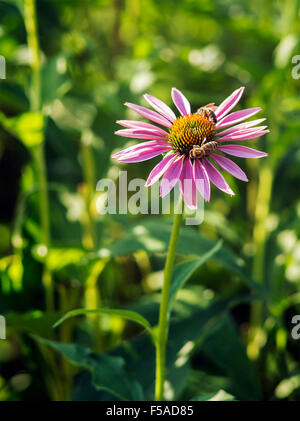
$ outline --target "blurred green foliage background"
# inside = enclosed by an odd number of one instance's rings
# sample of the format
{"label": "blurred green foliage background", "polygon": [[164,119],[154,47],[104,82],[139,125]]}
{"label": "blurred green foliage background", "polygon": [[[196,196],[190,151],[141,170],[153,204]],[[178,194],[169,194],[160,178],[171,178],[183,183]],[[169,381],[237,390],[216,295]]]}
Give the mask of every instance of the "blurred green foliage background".
{"label": "blurred green foliage background", "polygon": [[[36,22],[30,15],[31,0],[0,1],[0,54],[6,59],[6,79],[0,80],[0,313],[6,317],[8,339],[0,341],[0,400],[66,400],[153,399],[154,350],[148,337],[139,327],[116,316],[105,314],[70,319],[54,330],[53,323],[66,312],[75,308],[124,308],[139,312],[152,323],[156,324],[163,267],[170,229],[170,217],[145,215],[99,215],[95,205],[101,202],[101,194],[96,193],[96,182],[105,176],[117,180],[120,169],[127,170],[129,179],[136,177],[146,178],[155,162],[121,165],[110,159],[112,151],[123,148],[126,141],[114,136],[116,120],[134,117],[122,104],[126,101],[146,105],[142,96],[147,91],[171,105],[170,90],[174,86],[183,91],[195,109],[211,101],[218,104],[236,88],[247,86],[240,107],[261,106],[271,132],[258,141],[249,141],[249,145],[268,152],[265,160],[236,160],[250,177],[247,185],[226,175],[236,195],[232,198],[213,188],[211,203],[206,205],[204,223],[199,227],[183,227],[178,250],[178,263],[186,263],[205,254],[222,238],[224,244],[203,264],[197,264],[189,273],[189,281],[178,295],[171,324],[168,357],[166,399],[206,400],[222,389],[221,399],[254,400],[300,399],[300,342],[291,337],[292,317],[300,312],[300,242],[299,238],[300,114],[299,81],[292,58],[300,54],[299,25],[299,0],[274,1],[216,0],[36,0]],[[34,38],[34,22],[38,29],[38,38]],[[40,56],[34,53],[35,47],[41,50]]]}

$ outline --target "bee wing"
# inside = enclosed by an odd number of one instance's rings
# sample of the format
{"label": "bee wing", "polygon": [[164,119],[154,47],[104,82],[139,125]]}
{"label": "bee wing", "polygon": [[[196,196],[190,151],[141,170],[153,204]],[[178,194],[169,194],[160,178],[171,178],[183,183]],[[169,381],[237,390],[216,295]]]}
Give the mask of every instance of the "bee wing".
{"label": "bee wing", "polygon": [[213,107],[215,103],[210,103],[206,105],[202,108],[209,108]]}

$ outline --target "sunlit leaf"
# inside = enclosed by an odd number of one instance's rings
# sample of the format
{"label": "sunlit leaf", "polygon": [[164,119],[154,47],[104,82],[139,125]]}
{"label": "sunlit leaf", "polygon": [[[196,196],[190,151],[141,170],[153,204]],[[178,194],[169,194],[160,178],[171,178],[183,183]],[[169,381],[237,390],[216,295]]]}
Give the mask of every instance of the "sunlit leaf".
{"label": "sunlit leaf", "polygon": [[236,401],[235,397],[223,390],[219,390],[216,394],[208,394],[193,398],[192,401]]}
{"label": "sunlit leaf", "polygon": [[[49,267],[52,271],[58,271],[69,265],[74,264],[80,264],[81,259],[87,254],[82,249],[68,248],[51,248],[47,256],[47,263]],[[32,250],[36,259],[42,261],[43,261],[43,257],[38,254],[38,250],[36,248]]]}
{"label": "sunlit leaf", "polygon": [[222,241],[219,241],[214,247],[199,258],[191,261],[185,262],[174,267],[171,285],[170,289],[169,304],[169,312],[171,309],[173,304],[175,299],[176,299],[176,295],[179,289],[183,287],[190,277],[196,270],[216,253],[218,252],[222,245]]}
{"label": "sunlit leaf", "polygon": [[43,142],[44,138],[43,129],[44,131],[44,117],[41,113],[37,112],[27,112],[15,117],[8,118],[2,113],[0,113],[0,123],[9,131],[16,136],[23,142],[25,146],[29,148],[37,146]]}
{"label": "sunlit leaf", "polygon": [[112,316],[116,316],[132,321],[141,325],[152,334],[151,326],[149,322],[145,318],[139,314],[135,312],[127,310],[119,309],[100,308],[98,309],[81,309],[73,310],[67,313],[60,319],[55,323],[54,327],[56,327],[66,320],[73,317],[81,315],[92,314],[106,314]]}
{"label": "sunlit leaf", "polygon": [[275,394],[276,398],[280,399],[284,399],[289,397],[292,393],[298,390],[300,390],[300,376],[299,372],[295,372],[287,378],[284,379],[280,381],[275,390]]}

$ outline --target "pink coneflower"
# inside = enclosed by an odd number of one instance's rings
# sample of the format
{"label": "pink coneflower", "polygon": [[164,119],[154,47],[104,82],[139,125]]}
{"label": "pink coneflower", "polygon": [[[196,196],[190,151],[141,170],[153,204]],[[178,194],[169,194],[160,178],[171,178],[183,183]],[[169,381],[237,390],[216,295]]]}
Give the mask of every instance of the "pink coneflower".
{"label": "pink coneflower", "polygon": [[[167,131],[155,125],[140,121],[122,120],[116,122],[128,129],[117,130],[116,134],[124,137],[151,140],[127,148],[113,155],[120,162],[138,162],[148,160],[161,154],[165,157],[152,169],[145,186],[150,186],[162,177],[160,189],[161,195],[164,196],[169,193],[178,181],[181,193],[186,204],[191,208],[197,207],[196,194],[196,188],[206,201],[210,201],[210,181],[221,190],[230,195],[235,194],[213,163],[242,181],[248,181],[247,176],[237,164],[220,153],[246,158],[259,158],[268,155],[263,152],[231,142],[243,141],[259,137],[268,132],[265,126],[256,126],[266,119],[259,119],[247,122],[242,122],[262,110],[258,107],[246,109],[230,113],[231,109],[237,104],[245,88],[241,87],[235,91],[217,107],[212,104],[199,108],[196,113],[192,113],[190,103],[182,93],[174,87],[172,91],[172,100],[182,116],[177,117],[174,113],[164,102],[148,94],[143,96],[155,111],[130,103],[125,103],[128,107],[144,117],[168,129]],[[185,180],[190,180],[189,188],[186,188]]]}

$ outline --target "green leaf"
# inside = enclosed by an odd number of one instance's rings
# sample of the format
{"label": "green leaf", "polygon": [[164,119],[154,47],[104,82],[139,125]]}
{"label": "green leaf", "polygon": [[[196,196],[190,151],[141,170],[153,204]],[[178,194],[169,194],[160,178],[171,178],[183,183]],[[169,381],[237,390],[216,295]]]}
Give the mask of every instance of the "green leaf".
{"label": "green leaf", "polygon": [[[49,268],[52,272],[60,270],[72,264],[80,264],[82,258],[85,256],[86,252],[83,249],[66,247],[64,248],[53,248],[49,250],[47,257],[47,263]],[[37,251],[38,246],[32,248],[32,253],[36,259],[42,262],[45,259],[39,255]]]}
{"label": "green leaf", "polygon": [[[234,324],[228,314],[228,310],[231,300],[217,300],[205,297],[205,289],[193,286],[181,290],[174,304],[175,317],[171,319],[167,349],[166,377],[170,385],[169,390],[172,394],[172,399],[180,399],[182,393],[187,385],[187,380],[185,368],[189,370],[188,364],[191,356],[196,352],[205,353],[204,365],[199,368],[203,371],[208,370],[207,358],[210,362],[209,367],[226,379],[226,384],[220,384],[215,388],[203,392],[215,394],[218,390],[226,387],[238,399],[248,399],[259,400],[261,396],[260,385],[257,373],[253,364],[247,357],[246,350],[237,333]],[[154,388],[155,356],[152,350],[149,337],[145,335],[139,335],[129,342],[113,351],[113,355],[120,355],[127,360],[130,371],[136,373],[138,381],[142,384],[146,399],[153,399]],[[147,305],[146,312],[152,320],[151,315]],[[197,396],[194,390],[190,396]],[[153,311],[158,308],[157,302],[153,309]]]}
{"label": "green leaf", "polygon": [[24,15],[24,1],[20,0],[11,0],[10,3],[14,5],[15,5],[15,6],[19,11],[22,15],[23,17]]}
{"label": "green leaf", "polygon": [[54,57],[47,61],[42,70],[42,99],[44,104],[48,104],[61,97],[65,95],[70,89],[72,85],[71,81],[67,73],[67,59],[62,55],[58,55],[60,56]]}
{"label": "green leaf", "polygon": [[235,397],[225,391],[221,389],[216,393],[207,394],[191,399],[191,401],[236,401]]}
{"label": "green leaf", "polygon": [[132,379],[126,370],[124,359],[120,357],[116,357],[98,353],[93,353],[89,348],[75,344],[64,344],[44,339],[40,337],[34,336],[37,341],[50,347],[59,352],[68,360],[77,366],[88,369],[92,372],[92,378],[93,386],[98,390],[102,390],[108,392],[122,400],[143,400],[143,393],[140,384],[134,379]]}
{"label": "green leaf", "polygon": [[177,292],[181,289],[195,271],[203,264],[208,260],[216,253],[218,252],[222,245],[222,241],[219,241],[214,247],[199,258],[191,261],[185,262],[174,267],[171,285],[169,299],[169,311],[170,311],[175,301]]}
{"label": "green leaf", "polygon": [[[192,400],[196,400],[205,396],[215,396],[219,390],[230,390],[230,385],[228,379],[223,375],[221,375],[217,372],[208,370],[204,363],[200,370],[198,369],[192,369],[190,373],[189,383],[187,389],[186,393],[187,399]],[[196,365],[199,366],[199,364]]]}
{"label": "green leaf", "polygon": [[[100,249],[96,255],[91,254],[90,258],[109,257],[113,257],[135,252],[139,250],[143,250],[149,253],[159,253],[166,252],[168,247],[172,226],[166,221],[157,220],[155,221],[147,221],[135,226],[128,230],[126,235],[108,247]],[[196,256],[202,256],[217,245],[217,241],[201,236],[198,231],[190,227],[181,227],[179,237],[177,248],[177,254]],[[266,298],[267,294],[266,290],[260,285],[252,280],[245,269],[245,264],[242,259],[237,257],[230,249],[223,245],[217,252],[212,255],[212,259],[218,262],[224,267],[229,269],[240,275],[248,286]]]}
{"label": "green leaf", "polygon": [[0,122],[5,128],[7,130],[17,137],[23,142],[26,147],[30,148],[38,145],[42,143],[44,139],[44,116],[39,112],[27,112],[15,117],[8,118],[2,113],[0,113]]}
{"label": "green leaf", "polygon": [[287,398],[296,391],[300,389],[300,375],[299,370],[298,370],[294,372],[287,378],[282,379],[276,387],[274,394],[277,399],[285,399]]}
{"label": "green leaf", "polygon": [[237,398],[241,400],[261,400],[262,396],[261,387],[258,375],[254,365],[249,359],[246,352],[246,348],[244,344],[241,340],[236,329],[232,319],[228,314],[218,319],[218,322],[207,331],[204,339],[201,344],[201,350],[207,359],[226,374],[230,381],[230,389]]}
{"label": "green leaf", "polygon": [[[176,319],[170,323],[169,338],[167,346],[166,371],[166,378],[170,385],[169,389],[170,395],[172,392],[172,399],[179,399],[181,394],[186,386],[188,378],[185,371],[190,369],[188,365],[190,355],[193,349],[193,342],[197,341],[211,329],[211,323],[223,315],[226,310],[226,304],[223,302],[212,302],[209,306],[208,302],[205,308],[199,308],[199,304],[196,311],[189,313],[188,317],[184,317],[178,320],[176,313]],[[113,355],[121,356],[127,360],[129,371],[136,374],[137,380],[141,383],[147,400],[153,399],[154,389],[155,357],[151,344],[149,336],[145,335],[139,335],[132,340],[113,351]],[[185,305],[181,302],[181,306]]]}
{"label": "green leaf", "polygon": [[136,312],[127,310],[119,309],[100,308],[98,309],[79,309],[73,310],[67,313],[54,324],[54,327],[56,327],[66,320],[72,317],[82,315],[93,313],[105,314],[113,316],[117,316],[135,322],[139,324],[149,331],[152,336],[152,329],[150,323],[142,316]]}
{"label": "green leaf", "polygon": [[53,324],[57,318],[61,316],[61,313],[57,312],[52,312],[44,313],[38,310],[37,310],[26,313],[9,313],[5,315],[6,318],[7,328],[12,329],[13,331],[31,334],[42,335],[50,338],[53,334]]}

